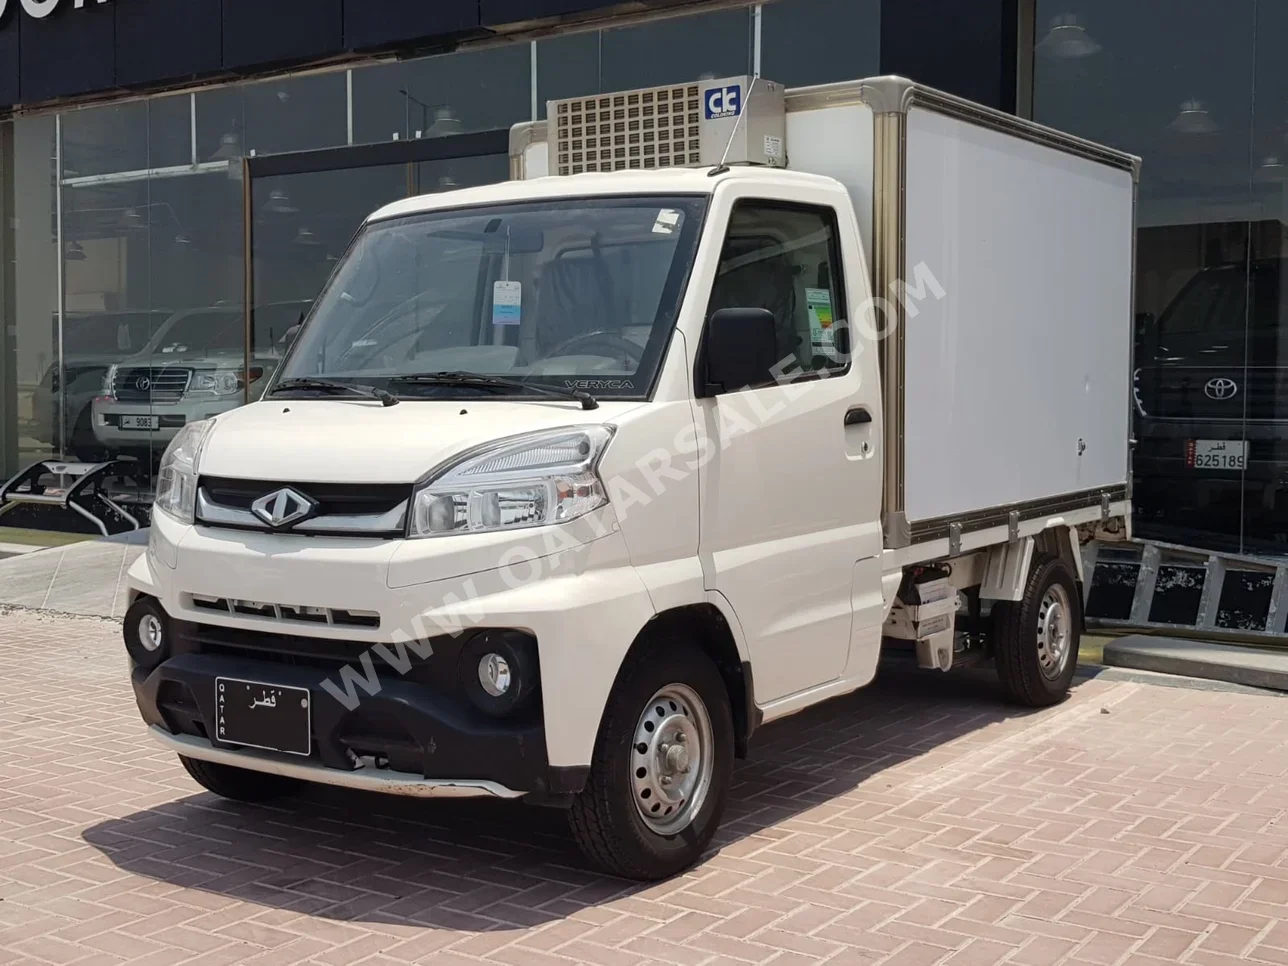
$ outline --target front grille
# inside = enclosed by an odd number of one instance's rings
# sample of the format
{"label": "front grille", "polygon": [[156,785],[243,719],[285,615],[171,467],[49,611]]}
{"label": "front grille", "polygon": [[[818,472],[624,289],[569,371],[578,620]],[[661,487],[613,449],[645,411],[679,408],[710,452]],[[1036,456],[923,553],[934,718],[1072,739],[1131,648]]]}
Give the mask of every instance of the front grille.
{"label": "front grille", "polygon": [[412,492],[411,484],[287,483],[202,476],[199,484],[198,519],[205,525],[238,529],[269,529],[251,510],[254,501],[287,487],[313,501],[317,506],[308,518],[285,528],[284,532],[299,534],[330,534],[395,537],[404,533],[406,511]]}
{"label": "front grille", "polygon": [[1139,403],[1149,416],[1170,419],[1215,420],[1288,420],[1288,367],[1150,367],[1140,370],[1135,387]]}
{"label": "front grille", "polygon": [[379,628],[381,621],[379,612],[305,605],[293,605],[190,594],[192,608],[221,613],[264,618],[276,621],[370,628]]}
{"label": "front grille", "polygon": [[117,369],[113,382],[113,393],[118,400],[129,402],[175,402],[182,398],[191,380],[192,370],[188,368],[168,367],[130,367]]}

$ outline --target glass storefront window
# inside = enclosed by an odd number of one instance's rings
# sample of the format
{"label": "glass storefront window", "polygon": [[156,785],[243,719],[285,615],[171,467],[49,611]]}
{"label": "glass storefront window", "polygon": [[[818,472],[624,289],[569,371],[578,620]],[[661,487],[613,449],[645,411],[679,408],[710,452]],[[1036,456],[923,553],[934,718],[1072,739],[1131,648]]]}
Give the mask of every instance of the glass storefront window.
{"label": "glass storefront window", "polygon": [[1222,550],[1280,554],[1288,552],[1288,369],[1288,334],[1281,282],[1284,249],[1285,119],[1282,110],[1288,79],[1276,46],[1288,21],[1283,5],[1262,0],[1237,0],[1217,6],[1197,0],[1175,0],[1162,17],[1151,5],[1107,0],[1038,0],[1034,68],[1035,119],[1143,156],[1138,213],[1136,330],[1134,498],[1139,536]]}
{"label": "glass storefront window", "polygon": [[879,74],[880,0],[778,0],[765,4],[762,11],[761,71],[765,77],[791,87],[858,79]]}
{"label": "glass storefront window", "polygon": [[531,117],[531,45],[525,41],[492,48],[435,56],[402,63],[355,69],[353,73],[353,126],[355,143],[370,143],[409,138],[437,137],[507,127]]}
{"label": "glass storefront window", "polygon": [[62,376],[58,360],[57,301],[58,250],[54,229],[56,128],[53,116],[0,123],[0,323],[0,468],[6,478],[33,462],[56,455],[62,444],[59,386]]}
{"label": "glass storefront window", "polygon": [[545,117],[547,100],[581,95],[691,81],[704,77],[721,77],[752,73],[754,61],[754,12],[751,7],[705,13],[548,39],[537,42],[538,117]]}

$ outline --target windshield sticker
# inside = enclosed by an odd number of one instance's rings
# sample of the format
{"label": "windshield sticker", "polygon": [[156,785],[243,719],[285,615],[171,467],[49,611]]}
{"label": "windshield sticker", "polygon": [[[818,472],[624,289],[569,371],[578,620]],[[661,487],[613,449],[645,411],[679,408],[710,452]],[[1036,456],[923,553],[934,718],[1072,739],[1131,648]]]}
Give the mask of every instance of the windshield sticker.
{"label": "windshield sticker", "polygon": [[681,215],[679,211],[671,209],[661,209],[658,214],[652,229],[653,233],[670,234],[674,232],[680,220]]}
{"label": "windshield sticker", "polygon": [[814,353],[833,360],[837,359],[834,322],[830,291],[827,289],[805,288],[811,337],[811,347]]}
{"label": "windshield sticker", "polygon": [[518,281],[507,281],[499,280],[494,283],[492,321],[494,326],[517,325],[521,324],[522,284]]}
{"label": "windshield sticker", "polygon": [[569,389],[602,390],[618,390],[633,391],[635,386],[632,380],[624,379],[567,379],[564,386]]}

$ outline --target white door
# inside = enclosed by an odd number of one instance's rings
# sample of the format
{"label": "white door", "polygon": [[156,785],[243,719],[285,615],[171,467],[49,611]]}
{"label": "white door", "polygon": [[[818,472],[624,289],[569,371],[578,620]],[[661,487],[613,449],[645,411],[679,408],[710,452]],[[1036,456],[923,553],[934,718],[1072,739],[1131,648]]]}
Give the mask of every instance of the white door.
{"label": "white door", "polygon": [[844,192],[802,186],[785,190],[791,202],[740,197],[719,199],[710,217],[726,217],[727,229],[706,317],[719,308],[766,308],[775,314],[783,381],[696,400],[697,418],[715,453],[701,471],[700,553],[707,587],[727,598],[745,633],[752,659],[758,705],[837,679],[845,673],[853,643],[864,647],[874,662],[883,614],[880,591],[881,411],[874,345],[851,354],[847,319],[868,294],[855,223]]}

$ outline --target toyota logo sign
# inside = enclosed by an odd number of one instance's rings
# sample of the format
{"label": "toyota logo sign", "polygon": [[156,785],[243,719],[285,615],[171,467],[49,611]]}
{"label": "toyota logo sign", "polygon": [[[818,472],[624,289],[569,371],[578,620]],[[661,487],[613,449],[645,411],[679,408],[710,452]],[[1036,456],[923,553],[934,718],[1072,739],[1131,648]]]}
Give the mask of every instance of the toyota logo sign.
{"label": "toyota logo sign", "polygon": [[1209,379],[1204,388],[1205,394],[1210,398],[1216,400],[1225,400],[1233,398],[1238,392],[1237,384],[1231,379],[1224,377]]}
{"label": "toyota logo sign", "polygon": [[144,376],[137,379],[135,385],[136,389],[142,392],[148,391],[151,387],[151,381],[149,377]]}
{"label": "toyota logo sign", "polygon": [[[0,0],[0,19],[4,16],[8,7],[12,3],[19,5],[30,16],[36,19],[44,19],[51,15],[60,5],[65,0]],[[76,9],[82,8],[89,4],[97,5],[108,2],[108,0],[66,0]]]}

